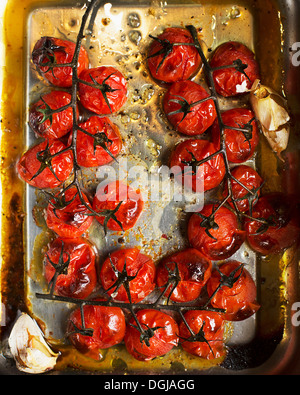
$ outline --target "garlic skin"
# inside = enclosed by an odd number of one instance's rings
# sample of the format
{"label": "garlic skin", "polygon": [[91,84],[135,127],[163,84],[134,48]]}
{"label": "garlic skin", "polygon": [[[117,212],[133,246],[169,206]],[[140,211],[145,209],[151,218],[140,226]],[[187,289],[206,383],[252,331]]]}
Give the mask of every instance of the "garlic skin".
{"label": "garlic skin", "polygon": [[35,320],[32,319],[28,314],[22,313],[19,317],[14,325],[9,337],[8,342],[10,349],[10,351],[16,362],[16,366],[20,371],[33,374],[43,373],[53,369],[56,363],[59,354],[53,352],[48,345],[45,340],[42,332]]}
{"label": "garlic skin", "polygon": [[259,80],[256,80],[253,85],[250,91],[250,102],[257,119],[259,122],[263,133],[270,145],[272,149],[282,161],[283,160],[281,154],[287,147],[289,139],[290,129],[289,120],[290,122],[290,117],[286,109],[287,104],[285,99],[272,89],[261,84]]}

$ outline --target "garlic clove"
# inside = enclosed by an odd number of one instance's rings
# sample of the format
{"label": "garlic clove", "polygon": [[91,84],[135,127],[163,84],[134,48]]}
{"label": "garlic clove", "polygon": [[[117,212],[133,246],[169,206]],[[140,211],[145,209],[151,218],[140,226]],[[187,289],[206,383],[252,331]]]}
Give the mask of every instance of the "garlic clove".
{"label": "garlic clove", "polygon": [[32,319],[28,314],[22,313],[15,323],[9,337],[8,342],[11,353],[15,360],[17,368],[21,371],[28,373],[37,374],[46,372],[53,369],[56,363],[59,354],[53,352],[45,340],[42,332],[35,320]]}

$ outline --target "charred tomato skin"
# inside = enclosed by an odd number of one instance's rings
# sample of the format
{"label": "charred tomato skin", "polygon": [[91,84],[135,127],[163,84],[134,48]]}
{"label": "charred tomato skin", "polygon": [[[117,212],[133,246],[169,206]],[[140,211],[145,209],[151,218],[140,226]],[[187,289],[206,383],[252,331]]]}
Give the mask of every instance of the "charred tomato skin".
{"label": "charred tomato skin", "polygon": [[[157,270],[156,279],[157,286],[161,288],[161,289],[167,285],[169,281],[169,272],[176,274],[176,265],[177,265],[179,277],[179,281],[176,287],[170,297],[171,300],[178,303],[193,301],[199,297],[203,288],[207,282],[211,274],[212,267],[212,263],[197,250],[192,248],[189,248],[175,253],[163,259],[160,263]],[[174,283],[171,283],[165,295],[169,296]]]}
{"label": "charred tomato skin", "polygon": [[[59,65],[70,64],[74,58],[76,44],[74,42],[67,40],[63,40],[58,38],[45,36],[40,38],[36,43],[33,49],[32,56],[32,60],[38,71],[49,83],[55,86],[63,88],[68,88],[72,86],[73,72],[71,66],[54,66]],[[88,55],[83,46],[80,49],[77,67],[78,75],[89,66],[89,62]]]}
{"label": "charred tomato skin", "polygon": [[[153,40],[149,47],[147,63],[151,75],[157,82],[165,84],[170,84],[174,82],[186,80],[190,79],[199,69],[201,65],[201,59],[196,48],[193,45],[193,39],[190,33],[185,28],[171,27],[172,28],[167,28],[158,36],[158,40]],[[183,45],[173,45],[172,49],[165,59],[163,54],[154,55],[163,50],[164,46],[159,40],[162,40],[167,43],[174,44],[182,43]],[[185,42],[188,45],[184,45]]]}
{"label": "charred tomato skin", "polygon": [[57,295],[84,299],[90,296],[97,284],[96,255],[93,245],[83,238],[67,239],[58,237],[51,242],[45,255],[44,264],[44,272],[45,278],[49,285],[55,274],[55,268],[52,264],[58,265],[60,263],[60,256],[62,255],[63,262],[69,262],[66,273],[59,274],[56,281],[54,290]]}
{"label": "charred tomato skin", "polygon": [[134,303],[138,302],[146,298],[155,288],[155,278],[156,268],[154,263],[150,257],[142,253],[138,248],[134,247],[135,248],[127,248],[118,250],[111,253],[108,258],[106,258],[101,267],[100,272],[100,281],[105,291],[111,288],[111,290],[107,291],[116,300],[126,302],[130,302],[124,285],[121,285],[118,291],[114,285],[117,284],[118,277],[115,273],[113,266],[120,272],[122,272],[125,266],[127,275],[135,278],[129,280],[129,285],[131,301]]}
{"label": "charred tomato skin", "polygon": [[230,41],[220,45],[213,54],[210,60],[210,66],[213,68],[217,68],[225,66],[230,66],[235,61],[240,60],[243,64],[247,65],[243,73],[234,68],[226,68],[213,71],[213,77],[217,93],[224,97],[232,97],[246,93],[252,86],[255,80],[260,79],[260,72],[258,62],[256,61],[254,53],[242,43],[234,41]]}
{"label": "charred tomato skin", "polygon": [[141,338],[141,334],[136,327],[136,322],[133,317],[127,326],[124,340],[127,351],[136,359],[140,361],[149,361],[155,358],[166,354],[173,349],[173,347],[178,345],[179,338],[178,337],[179,330],[176,322],[173,317],[161,311],[150,309],[146,309],[137,311],[136,316],[143,330],[146,331],[150,328],[154,330],[153,336],[149,338],[149,346]]}
{"label": "charred tomato skin", "polygon": [[228,321],[241,321],[250,317],[258,311],[260,307],[259,303],[257,301],[257,291],[255,283],[249,272],[244,268],[240,262],[232,260],[222,264],[219,267],[219,271],[225,275],[228,276],[236,270],[233,278],[240,278],[230,287],[224,285],[215,293],[216,290],[219,286],[221,280],[221,276],[218,270],[214,269],[212,275],[207,284],[207,290],[209,297],[213,296],[211,301],[211,305],[216,308],[226,310],[222,314],[224,319]]}

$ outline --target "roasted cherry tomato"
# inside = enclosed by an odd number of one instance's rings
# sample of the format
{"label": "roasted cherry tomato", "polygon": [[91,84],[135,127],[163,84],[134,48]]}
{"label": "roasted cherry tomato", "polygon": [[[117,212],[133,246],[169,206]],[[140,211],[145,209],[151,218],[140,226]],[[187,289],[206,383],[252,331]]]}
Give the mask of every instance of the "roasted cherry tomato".
{"label": "roasted cherry tomato", "polygon": [[[165,296],[170,296],[170,299],[175,302],[188,302],[197,299],[200,295],[202,290],[211,274],[212,264],[210,260],[205,257],[196,249],[189,248],[171,255],[162,260],[157,270],[156,280],[158,287],[160,287]],[[166,293],[162,288],[167,286],[169,284]]]}
{"label": "roasted cherry tomato", "polygon": [[128,185],[121,181],[117,180],[104,185],[99,185],[93,200],[93,209],[100,214],[103,213],[103,216],[100,215],[95,217],[100,224],[104,225],[104,227],[114,231],[125,231],[132,228],[138,220],[143,210],[144,204],[140,190],[135,190]]}
{"label": "roasted cherry tomato", "polygon": [[85,70],[80,74],[79,93],[79,97],[82,104],[85,108],[97,114],[101,114],[103,115],[113,113],[121,109],[121,108],[125,103],[127,99],[127,81],[120,71],[110,66],[103,66]]}
{"label": "roasted cherry tomato", "polygon": [[[233,200],[235,203],[237,208],[240,212],[244,212],[251,211],[257,202],[261,194],[261,188],[263,184],[263,181],[259,174],[252,168],[249,166],[244,165],[240,165],[231,170],[232,177],[230,181],[231,182],[232,196],[227,202],[234,208]],[[228,197],[228,184],[226,184],[223,192],[224,197]]]}
{"label": "roasted cherry tomato", "polygon": [[124,339],[127,350],[134,358],[140,361],[149,361],[157,357],[162,356],[169,352],[172,348],[178,344],[178,336],[179,330],[176,321],[169,315],[160,311],[149,309],[141,310],[136,313],[136,317],[142,330],[141,332],[134,318],[132,318],[127,326]]}
{"label": "roasted cherry tomato", "polygon": [[[70,66],[74,58],[76,44],[70,41],[52,37],[43,37],[37,41],[32,52],[32,61],[41,75],[53,85],[60,87],[72,87],[72,80],[73,72]],[[85,49],[82,46],[80,49],[77,67],[78,75],[89,66],[89,61],[87,53]],[[62,66],[66,64],[67,66]]]}
{"label": "roasted cherry tomato", "polygon": [[[260,78],[259,66],[252,51],[244,45],[238,42],[227,42],[219,46],[213,54],[209,65],[216,70],[213,73],[214,81],[217,93],[225,97],[230,97],[246,93],[252,86],[255,80]],[[233,67],[227,67],[233,65]]]}
{"label": "roasted cherry tomato", "polygon": [[198,213],[194,213],[191,217],[188,224],[188,238],[192,247],[197,249],[205,255],[209,259],[213,261],[217,261],[226,259],[230,257],[240,248],[246,237],[245,231],[239,229],[237,216],[234,212],[223,206],[216,211],[218,205],[208,204]]}
{"label": "roasted cherry tomato", "polygon": [[186,187],[196,192],[204,192],[212,189],[220,185],[225,175],[225,164],[222,154],[216,154],[210,159],[201,164],[199,162],[216,153],[216,150],[213,144],[206,140],[194,139],[196,140],[188,139],[178,144],[175,148],[171,155],[170,162],[170,166],[174,173],[175,179]]}
{"label": "roasted cherry tomato", "polygon": [[70,175],[73,169],[73,159],[72,152],[69,150],[59,153],[67,148],[61,141],[56,140],[51,142],[44,141],[32,147],[22,155],[16,166],[17,171],[21,178],[31,186],[42,189],[53,188],[60,186]]}
{"label": "roasted cherry tomato", "polygon": [[202,86],[192,81],[186,81],[176,82],[170,86],[165,95],[163,101],[163,108],[168,120],[177,131],[183,134],[191,136],[203,134],[213,123],[217,116],[215,105],[212,99],[204,100],[210,96]]}
{"label": "roasted cherry tomato", "polygon": [[82,202],[80,198],[76,187],[71,187],[62,193],[58,193],[55,197],[51,199],[48,205],[45,216],[48,228],[52,230],[61,237],[70,238],[74,238],[82,236],[88,230],[91,225],[93,220],[93,216],[89,215],[91,212],[88,207],[91,207],[90,203],[86,195],[82,192],[82,196],[85,206]]}
{"label": "roasted cherry tomato", "polygon": [[171,83],[186,80],[190,78],[199,70],[201,63],[201,59],[199,54],[193,43],[193,40],[191,35],[186,29],[173,27],[164,30],[164,32],[157,37],[150,36],[154,39],[150,46],[147,60],[149,69],[152,76],[155,80],[165,83]]}
{"label": "roasted cherry tomato", "polygon": [[128,302],[129,300],[126,288],[130,290],[131,302],[135,303],[141,301],[153,291],[155,287],[155,276],[156,268],[151,258],[143,253],[137,248],[129,248],[127,249],[123,249],[112,252],[109,256],[103,263],[100,272],[100,277],[101,283],[105,291],[112,295],[115,300],[124,301]]}
{"label": "roasted cherry tomato", "polygon": [[82,130],[78,130],[76,142],[77,160],[79,165],[85,167],[90,167],[101,166],[109,163],[115,159],[121,150],[122,145],[122,141],[118,127],[106,117],[93,116],[83,123],[79,124],[79,128],[86,130],[89,134],[84,133]]}
{"label": "roasted cherry tomato", "polygon": [[[259,143],[259,133],[257,124],[255,120],[254,112],[250,110],[242,108],[235,108],[222,113],[222,120],[225,125],[234,128],[241,129],[245,129],[245,131],[231,129],[229,128],[225,128],[224,133],[227,157],[230,162],[235,163],[241,163],[250,159],[253,155]],[[216,120],[211,128],[212,140],[215,145],[216,149],[220,149],[220,131],[219,124]]]}
{"label": "roasted cherry tomato", "polygon": [[300,229],[300,218],[299,205],[293,198],[282,193],[270,193],[260,198],[254,208],[252,212],[251,218],[245,218],[245,223],[244,227],[247,233],[247,241],[253,250],[263,255],[277,254],[290,247],[299,241]]}
{"label": "roasted cherry tomato", "polygon": [[45,255],[44,264],[44,272],[46,280],[50,286],[55,283],[54,292],[59,295],[69,297],[84,299],[88,297],[94,290],[97,283],[96,260],[96,255],[93,246],[87,241],[81,238],[73,239],[66,239],[58,237],[50,245]]}
{"label": "roasted cherry tomato", "polygon": [[230,321],[239,321],[247,319],[258,311],[260,307],[256,299],[257,297],[257,292],[255,283],[249,272],[245,269],[244,264],[236,261],[228,261],[213,270],[212,275],[207,284],[207,289],[208,295],[212,298],[210,302],[213,307],[225,310],[222,314],[224,319]]}
{"label": "roasted cherry tomato", "polygon": [[185,321],[180,322],[179,330],[179,334],[181,341],[182,348],[189,353],[208,360],[216,359],[225,356],[226,352],[224,344],[224,321],[221,314],[211,311],[188,310],[184,315]]}
{"label": "roasted cherry tomato", "polygon": [[[67,333],[71,342],[78,351],[93,359],[98,360],[103,358],[103,354],[101,350],[120,344],[123,340],[126,328],[125,316],[121,308],[117,307],[110,307],[98,305],[83,305],[83,314],[84,324],[83,326],[80,308],[75,309],[70,315],[67,327]],[[95,299],[95,301],[101,301],[101,299]]]}

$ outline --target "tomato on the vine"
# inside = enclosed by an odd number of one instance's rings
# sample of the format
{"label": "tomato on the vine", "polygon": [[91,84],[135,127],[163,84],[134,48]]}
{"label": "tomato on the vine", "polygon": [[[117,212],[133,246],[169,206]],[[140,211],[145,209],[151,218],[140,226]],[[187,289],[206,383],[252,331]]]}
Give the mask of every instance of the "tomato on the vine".
{"label": "tomato on the vine", "polygon": [[[222,113],[221,117],[223,122],[228,128],[225,127],[224,134],[227,157],[230,163],[242,163],[250,159],[254,154],[259,142],[259,132],[254,112],[251,110],[243,108],[233,108],[235,109],[228,110]],[[219,122],[215,121],[211,129],[212,140],[217,150],[220,149],[220,129]],[[244,129],[242,130],[236,130],[238,129]],[[237,129],[230,129],[235,128]]]}
{"label": "tomato on the vine", "polygon": [[110,295],[112,295],[115,300],[129,302],[129,297],[128,292],[129,290],[131,301],[132,303],[138,302],[146,298],[155,288],[155,278],[156,268],[151,258],[143,253],[136,247],[132,248],[122,249],[113,252],[106,258],[101,267],[100,276],[101,283],[105,291]]}
{"label": "tomato on the vine", "polygon": [[[45,36],[39,39],[34,46],[32,53],[32,60],[38,71],[45,79],[55,86],[68,88],[72,86],[73,71],[71,65],[75,53],[76,45],[74,42],[68,40]],[[79,53],[77,68],[78,75],[85,69],[88,67],[89,63],[88,55],[85,49],[81,46]]]}
{"label": "tomato on the vine", "polygon": [[163,108],[168,120],[177,131],[183,134],[191,136],[203,134],[213,123],[215,120],[217,115],[215,105],[213,100],[208,98],[211,97],[202,86],[192,81],[188,80],[173,83],[169,88],[166,93],[163,100]]}
{"label": "tomato on the vine", "polygon": [[[31,128],[37,135],[49,140],[58,139],[64,136],[72,129],[73,123],[73,110],[71,106],[71,96],[69,93],[62,91],[51,91],[51,92],[41,96],[42,97],[29,108],[29,124]],[[77,110],[77,118],[78,116],[78,108]]]}
{"label": "tomato on the vine", "polygon": [[96,253],[93,246],[86,240],[81,238],[69,239],[58,237],[51,242],[46,252],[44,260],[44,273],[46,281],[50,286],[55,284],[54,289],[55,293],[61,296],[71,297],[83,299],[87,298],[94,290],[97,283],[96,258]]}
{"label": "tomato on the vine", "polygon": [[163,259],[157,269],[156,279],[157,285],[161,290],[169,284],[167,291],[163,293],[175,302],[188,302],[197,299],[200,295],[202,290],[211,274],[212,264],[210,260],[208,259],[197,250],[192,248],[189,248],[175,253]]}
{"label": "tomato on the vine", "polygon": [[[204,192],[212,189],[220,185],[224,178],[225,174],[225,165],[222,153],[214,154],[217,152],[213,144],[206,140],[194,139],[188,139],[178,144],[172,152],[170,160],[170,167],[174,173],[175,179],[186,187],[196,192]],[[199,163],[209,157],[212,157],[200,165]]]}
{"label": "tomato on the vine", "polygon": [[157,37],[150,36],[154,39],[149,48],[147,60],[150,72],[153,78],[159,82],[170,84],[169,83],[190,79],[199,70],[201,63],[201,59],[199,54],[193,43],[193,39],[189,31],[183,28],[171,27],[172,28],[167,28]]}
{"label": "tomato on the vine", "polygon": [[277,254],[292,246],[299,241],[300,229],[300,214],[298,202],[293,197],[285,195],[284,193],[277,192],[267,194],[261,197],[256,204],[250,216],[245,218],[244,227],[247,234],[247,242],[253,250],[263,255]]}
{"label": "tomato on the vine", "polygon": [[[81,315],[81,309],[77,308],[70,314],[67,327],[67,333],[71,342],[78,351],[91,358],[97,360],[101,360],[103,357],[101,350],[106,349],[121,343],[124,337],[126,328],[126,323],[124,314],[121,308],[117,307],[111,307],[91,304],[91,305],[83,305],[83,318]],[[102,301],[102,299],[95,299],[95,301]],[[82,320],[84,320],[84,326],[82,321]]]}
{"label": "tomato on the vine", "polygon": [[50,201],[46,210],[45,217],[48,228],[52,230],[61,237],[70,238],[74,238],[82,236],[86,232],[87,232],[93,221],[93,217],[90,210],[91,205],[87,196],[81,191],[82,201],[79,195],[76,187],[75,186],[55,195]]}
{"label": "tomato on the vine", "polygon": [[85,130],[88,134],[79,129],[77,132],[76,145],[77,159],[79,166],[88,167],[102,166],[109,163],[115,159],[121,150],[122,145],[122,141],[118,127],[106,117],[91,116],[88,120],[78,125],[81,129]]}
{"label": "tomato on the vine", "polygon": [[67,148],[60,140],[53,140],[52,142],[44,141],[28,149],[21,157],[17,163],[16,168],[19,175],[25,182],[34,187],[41,189],[54,188],[60,186],[63,182],[67,180],[73,170],[73,156],[71,150],[64,150]]}
{"label": "tomato on the vine", "polygon": [[[224,344],[224,321],[222,315],[216,312],[211,311],[189,310],[184,314],[185,322],[183,320],[179,326],[179,334],[181,341],[182,348],[189,353],[208,360],[216,359],[225,356],[226,352]],[[189,330],[191,329],[193,333]]]}
{"label": "tomato on the vine", "polygon": [[178,345],[178,334],[179,330],[176,322],[173,317],[163,312],[152,309],[146,309],[144,310],[140,310],[136,313],[136,317],[142,330],[141,332],[139,326],[138,326],[134,317],[132,317],[126,329],[124,340],[127,351],[136,359],[140,361],[149,361],[157,357],[162,356],[171,351],[173,347]]}
{"label": "tomato on the vine", "polygon": [[135,190],[130,185],[118,180],[107,183],[103,185],[99,184],[99,185],[93,200],[93,208],[99,215],[95,217],[100,224],[113,231],[125,231],[132,228],[138,220],[143,210],[144,204],[140,190]]}
{"label": "tomato on the vine", "polygon": [[84,70],[80,73],[79,78],[78,92],[81,104],[87,109],[97,114],[101,115],[110,114],[118,111],[125,103],[127,99],[127,81],[121,72],[113,67],[109,66],[102,66]]}
{"label": "tomato on the vine", "polygon": [[214,81],[217,93],[225,97],[230,97],[246,93],[252,86],[255,80],[260,78],[260,70],[254,54],[250,49],[241,43],[232,41],[221,44],[217,49],[216,49],[211,58],[210,62],[210,66],[216,70],[213,73]]}
{"label": "tomato on the vine", "polygon": [[207,284],[207,290],[208,294],[211,299],[210,304],[216,308],[226,310],[222,314],[223,318],[228,321],[241,321],[247,319],[258,311],[260,307],[259,303],[257,301],[257,291],[255,283],[249,272],[245,269],[244,264],[237,261],[228,261],[213,270],[212,275]]}
{"label": "tomato on the vine", "polygon": [[218,206],[214,204],[206,204],[200,212],[192,214],[188,224],[188,239],[192,247],[197,249],[209,259],[213,261],[218,261],[226,259],[232,256],[241,246],[245,240],[246,236],[245,231],[239,229],[238,219],[235,213],[222,205],[216,212]]}

